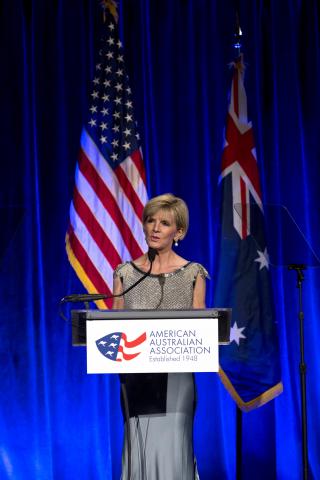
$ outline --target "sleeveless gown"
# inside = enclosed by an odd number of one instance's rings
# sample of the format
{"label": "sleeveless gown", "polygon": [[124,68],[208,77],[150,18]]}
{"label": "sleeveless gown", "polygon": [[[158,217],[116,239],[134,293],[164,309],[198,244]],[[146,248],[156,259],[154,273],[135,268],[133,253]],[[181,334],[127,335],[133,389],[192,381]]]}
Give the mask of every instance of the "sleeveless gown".
{"label": "sleeveless gown", "polygon": [[[167,374],[135,374],[121,375],[121,381],[124,385],[128,402],[129,416],[131,458],[130,465],[131,474],[129,479],[128,474],[129,465],[127,429],[125,429],[124,442],[122,458],[122,473],[121,480],[197,480],[198,474],[193,449],[193,422],[196,400],[194,377],[192,373],[171,373]],[[151,275],[144,280],[124,296],[124,309],[192,309],[194,283],[199,274],[205,279],[208,275],[206,271],[200,264],[191,262],[169,274]],[[118,266],[114,273],[115,277],[120,277],[124,290],[137,281],[145,273],[130,261]],[[121,398],[123,412],[124,414],[124,398]]]}

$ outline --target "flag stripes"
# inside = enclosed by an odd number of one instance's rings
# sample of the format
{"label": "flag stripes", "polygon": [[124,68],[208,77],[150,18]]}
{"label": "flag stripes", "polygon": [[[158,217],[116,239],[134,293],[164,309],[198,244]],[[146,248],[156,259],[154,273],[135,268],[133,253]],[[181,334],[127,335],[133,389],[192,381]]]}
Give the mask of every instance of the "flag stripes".
{"label": "flag stripes", "polygon": [[115,174],[123,191],[126,192],[126,196],[130,202],[138,218],[140,219],[142,218],[143,206],[140,201],[140,200],[135,191],[132,184],[129,180],[126,174],[121,165],[114,170]]}
{"label": "flag stripes", "polygon": [[[118,191],[114,197],[110,187],[111,183],[105,183],[103,179],[83,152],[80,152],[80,161],[79,166],[80,170],[96,193],[103,206],[109,214],[121,233],[122,238],[126,246],[133,257],[138,256],[141,250],[135,238],[136,220],[135,215],[132,215],[131,209],[124,200],[124,195],[121,191],[119,183],[116,184]],[[128,218],[131,220],[132,230],[130,228],[127,222]],[[109,180],[115,188],[115,178]],[[128,216],[130,212],[132,216]]]}
{"label": "flag stripes", "polygon": [[[107,210],[121,232],[122,237],[132,257],[134,258],[140,255],[145,246],[144,236],[141,227],[141,217],[137,216],[133,205],[130,203],[113,170],[105,160],[85,130],[82,135],[82,139],[79,162],[79,167],[81,171],[98,196],[104,207]],[[146,188],[144,188],[144,197],[147,198]],[[127,158],[123,163],[131,161]],[[137,178],[136,183],[140,182]]]}
{"label": "flag stripes", "polygon": [[[89,231],[86,227],[82,220],[77,214],[72,205],[70,211],[70,223],[73,228],[73,233],[75,237],[85,252],[91,263],[95,266],[95,270],[104,278],[108,278],[111,272],[112,275],[113,270],[109,262],[105,261],[105,258],[103,254],[96,243],[95,238],[90,235]],[[75,231],[74,225],[76,225],[76,229]],[[101,293],[105,293],[104,291]]]}
{"label": "flag stripes", "polygon": [[121,258],[117,251],[103,229],[90,209],[87,204],[83,199],[78,192],[77,187],[75,190],[73,200],[75,210],[88,230],[88,232],[94,240],[101,251],[114,270],[118,264],[121,263]]}
{"label": "flag stripes", "polygon": [[73,228],[70,227],[68,231],[68,240],[70,248],[78,261],[83,268],[84,272],[88,279],[94,290],[89,293],[96,293],[101,292],[109,294],[110,292],[107,285],[99,271],[96,268],[93,262],[83,246],[79,240],[78,236],[74,232]]}
{"label": "flag stripes", "polygon": [[[127,260],[131,258],[130,254],[125,246],[124,242],[122,240],[121,234],[117,226],[113,221],[107,210],[103,205],[86,179],[79,170],[77,180],[77,189],[74,190],[84,199],[91,214],[100,225],[104,232],[106,238],[108,238],[116,251],[119,257]],[[109,230],[108,235],[105,233],[104,228],[105,224],[109,225]]]}
{"label": "flag stripes", "polygon": [[[90,293],[111,294],[113,279],[113,271],[119,263],[139,257],[146,249],[146,245],[142,225],[142,211],[147,200],[146,177],[141,150],[138,142],[139,138],[133,116],[133,105],[131,92],[124,66],[124,58],[121,41],[118,36],[116,22],[106,5],[105,34],[103,38],[90,97],[88,120],[82,130],[78,163],[76,168],[74,193],[70,208],[70,222],[66,238],[66,246],[69,260],[83,284]],[[112,302],[99,301],[99,307],[104,308]]]}

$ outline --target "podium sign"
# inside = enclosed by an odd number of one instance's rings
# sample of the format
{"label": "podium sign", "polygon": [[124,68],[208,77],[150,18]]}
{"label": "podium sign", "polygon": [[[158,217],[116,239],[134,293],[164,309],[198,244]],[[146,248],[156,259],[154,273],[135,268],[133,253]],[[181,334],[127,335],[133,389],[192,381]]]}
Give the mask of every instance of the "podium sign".
{"label": "podium sign", "polygon": [[139,319],[107,320],[90,320],[86,322],[87,366],[87,373],[153,373],[176,372],[217,372],[219,368],[218,351],[218,318],[169,318],[160,320],[151,318],[147,319]]}

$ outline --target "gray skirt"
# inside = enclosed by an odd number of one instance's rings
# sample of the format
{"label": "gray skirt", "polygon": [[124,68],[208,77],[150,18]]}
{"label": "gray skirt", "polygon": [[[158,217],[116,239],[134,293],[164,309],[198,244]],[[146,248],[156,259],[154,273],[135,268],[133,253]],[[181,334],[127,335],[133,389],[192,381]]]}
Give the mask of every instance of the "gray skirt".
{"label": "gray skirt", "polygon": [[[135,375],[126,376],[123,381],[126,387],[129,410],[130,442],[131,453],[129,466],[127,428],[125,428],[124,442],[122,460],[122,473],[121,480],[198,480],[198,476],[193,448],[193,423],[196,399],[194,377],[192,373],[169,373],[171,374]],[[151,411],[147,411],[148,405],[152,405]],[[129,468],[131,473],[129,478]]]}

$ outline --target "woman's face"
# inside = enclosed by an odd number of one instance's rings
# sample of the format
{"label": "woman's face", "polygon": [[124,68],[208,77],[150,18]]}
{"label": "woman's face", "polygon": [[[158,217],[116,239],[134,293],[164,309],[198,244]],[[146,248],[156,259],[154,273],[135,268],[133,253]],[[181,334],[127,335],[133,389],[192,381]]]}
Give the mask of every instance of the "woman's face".
{"label": "woman's face", "polygon": [[162,210],[158,210],[156,213],[149,217],[147,219],[144,225],[144,232],[146,237],[146,241],[149,247],[153,248],[157,250],[165,251],[171,249],[174,239],[178,239],[182,232],[180,228],[178,231],[176,224],[173,213],[170,211]]}

